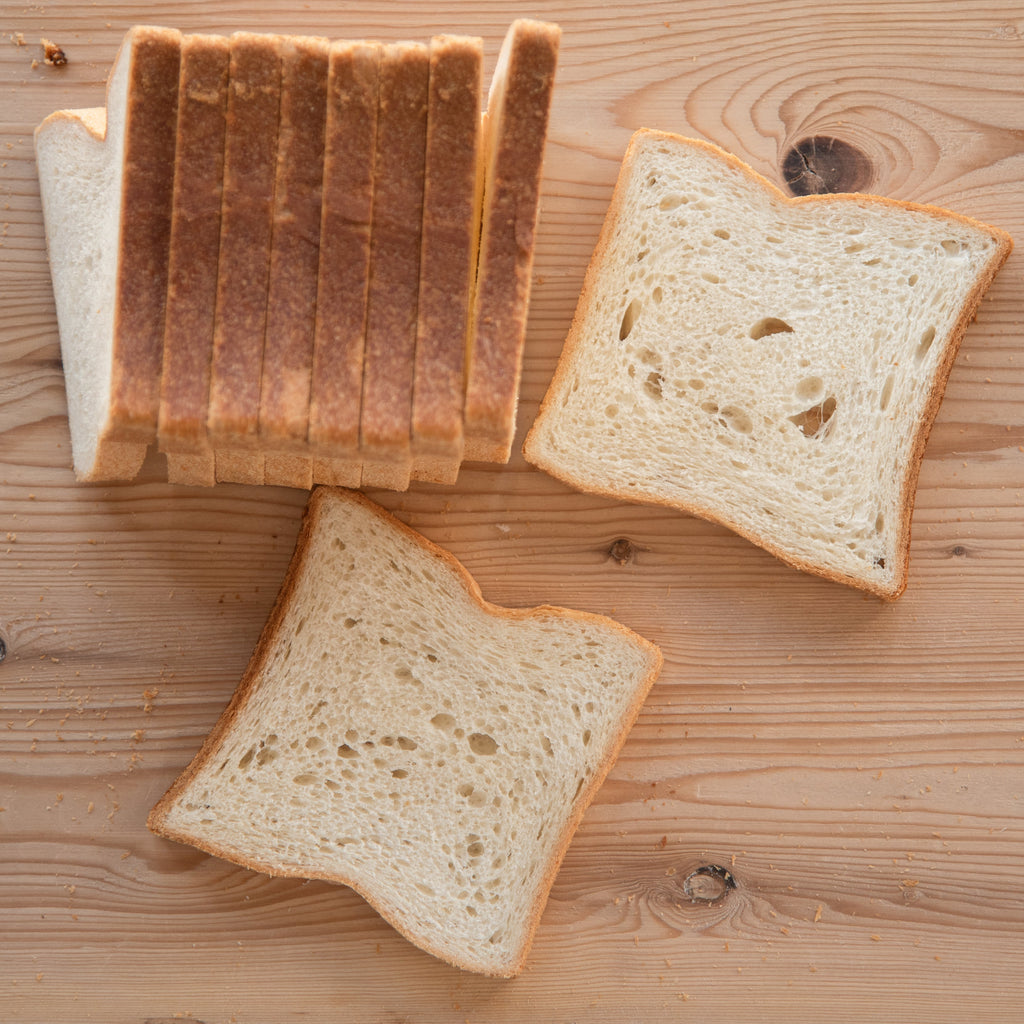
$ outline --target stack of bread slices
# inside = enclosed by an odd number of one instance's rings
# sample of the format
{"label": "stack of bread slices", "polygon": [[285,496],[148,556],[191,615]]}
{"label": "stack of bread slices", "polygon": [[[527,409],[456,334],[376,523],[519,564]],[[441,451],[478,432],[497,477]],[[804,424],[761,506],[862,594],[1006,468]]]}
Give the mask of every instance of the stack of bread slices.
{"label": "stack of bread slices", "polygon": [[479,38],[445,35],[426,42],[376,43],[239,32],[225,38],[140,25],[127,34],[109,78],[106,108],[57,111],[36,132],[36,153],[62,348],[76,476],[84,481],[134,479],[153,441],[166,456],[169,481],[186,484],[261,483],[307,488],[317,483],[405,489],[411,480],[454,483],[463,460],[508,461],[514,430],[543,158],[560,34],[556,25],[519,19],[504,40],[483,114],[483,44]]}

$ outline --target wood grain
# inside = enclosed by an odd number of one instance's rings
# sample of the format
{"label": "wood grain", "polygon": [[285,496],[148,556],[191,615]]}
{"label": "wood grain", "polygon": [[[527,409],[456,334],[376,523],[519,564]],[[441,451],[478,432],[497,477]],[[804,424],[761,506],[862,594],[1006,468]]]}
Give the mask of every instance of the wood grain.
{"label": "wood grain", "polygon": [[[568,849],[524,975],[506,983],[448,969],[405,942],[348,889],[257,876],[148,834],[144,816],[203,739],[237,682],[271,606],[293,546],[306,494],[272,487],[171,488],[154,453],[135,484],[84,487],[73,482],[56,330],[32,154],[32,128],[55,108],[102,104],[104,77],[126,27],[154,16],[143,7],[59,3],[11,9],[0,39],[0,639],[0,1016],[5,1022],[338,1021],[815,1021],[1017,1022],[1024,983],[1024,448],[1021,254],[1012,255],[967,334],[930,441],[918,488],[909,590],[892,607],[791,570],[721,528],[658,509],[624,506],[573,492],[514,457],[508,466],[468,465],[454,487],[414,483],[407,493],[368,492],[463,561],[492,601],[517,606],[548,602],[611,614],[664,647],[666,666],[617,764]],[[730,149],[781,184],[786,154],[806,138],[835,138],[864,154],[871,191],[950,207],[1008,229],[1024,245],[1024,137],[1020,123],[1024,21],[1018,1],[948,2],[636,2],[620,9],[576,0],[543,5],[564,33],[547,160],[519,418],[520,442],[554,369],[627,138],[640,125],[697,135]],[[261,30],[394,41],[453,31],[484,37],[486,81],[509,22],[524,12],[509,3],[324,2],[296,5],[170,0],[160,20],[187,31]],[[40,36],[66,49],[66,68],[43,65]]]}

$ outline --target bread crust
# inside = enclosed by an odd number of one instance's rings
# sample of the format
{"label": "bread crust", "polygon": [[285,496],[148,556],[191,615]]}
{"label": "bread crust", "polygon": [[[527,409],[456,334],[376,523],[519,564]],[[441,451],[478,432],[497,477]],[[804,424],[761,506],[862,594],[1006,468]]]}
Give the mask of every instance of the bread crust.
{"label": "bread crust", "polygon": [[206,433],[220,241],[226,103],[230,50],[226,36],[186,35],[182,41],[174,189],[168,274],[167,312],[164,337],[157,444],[167,455],[169,482],[210,486],[215,483],[214,458]]}
{"label": "bread crust", "polygon": [[334,41],[331,45],[329,60],[320,255],[309,422],[309,441],[322,455],[314,458],[313,477],[315,482],[357,488],[360,483],[359,430],[368,285],[373,191],[373,170],[377,130],[378,83],[382,45],[371,42]]}
{"label": "bread crust", "polygon": [[515,431],[519,387],[529,303],[544,154],[560,40],[560,28],[553,24],[520,18],[513,23],[504,41],[488,99],[485,134],[487,148],[481,238],[468,358],[465,403],[465,459],[507,463]]}
{"label": "bread crust", "polygon": [[329,41],[323,37],[282,37],[278,43],[282,66],[282,80],[270,269],[259,420],[260,443],[266,455],[265,478],[266,483],[307,488],[312,484],[312,467],[307,443],[321,231],[324,134],[325,130]]}
{"label": "bread crust", "polygon": [[224,845],[200,841],[167,825],[167,813],[203,767],[214,760],[243,708],[254,696],[267,659],[278,642],[293,593],[305,570],[312,539],[328,502],[349,501],[358,504],[444,564],[459,581],[470,599],[489,616],[514,621],[559,617],[598,624],[619,634],[647,654],[648,672],[640,682],[603,761],[588,784],[575,798],[530,910],[523,944],[507,967],[483,972],[498,977],[512,977],[522,970],[552,884],[573,835],[585,811],[610,770],[664,663],[660,649],[619,623],[599,615],[546,605],[522,609],[502,608],[485,600],[476,581],[452,554],[432,543],[360,493],[318,486],[310,496],[294,552],[281,589],[250,662],[229,703],[194,758],[150,812],[146,824],[156,834],[191,845],[246,868],[273,876],[314,878],[351,887],[397,929],[424,950],[463,969],[481,972],[480,966],[453,960],[430,941],[430,935],[418,934],[402,908],[341,873],[304,872],[253,859]]}
{"label": "bread crust", "polygon": [[413,375],[420,259],[420,225],[422,220],[429,68],[429,49],[420,43],[397,43],[384,46],[380,68],[377,146],[374,168],[374,191],[370,251],[371,255],[359,437],[363,455],[362,484],[404,491],[408,486],[411,463],[411,427]]}
{"label": "bread crust", "polygon": [[131,46],[131,63],[124,131],[122,196],[109,417],[105,440],[149,444],[156,436],[167,288],[176,133],[181,33],[174,29],[140,26],[131,29],[122,46]]}
{"label": "bread crust", "polygon": [[281,86],[277,37],[238,31],[230,37],[231,56],[226,123],[224,184],[216,317],[208,413],[208,432],[217,454],[217,480],[262,483],[262,456],[257,452],[261,376],[269,278],[274,189]]}
{"label": "bread crust", "polygon": [[475,37],[438,36],[431,39],[426,148],[426,164],[412,410],[413,479],[453,484],[457,478],[463,454],[463,409],[465,357],[469,325],[470,294],[478,240],[483,40]]}
{"label": "bread crust", "polygon": [[[524,442],[523,455],[529,462],[577,489],[617,500],[668,507],[723,525],[794,568],[871,593],[889,602],[899,598],[907,586],[911,532],[916,486],[927,443],[954,361],[967,328],[975,316],[981,299],[1014,246],[1007,232],[957,213],[929,205],[858,193],[790,196],[743,161],[711,143],[651,129],[641,129],[633,135],[625,155],[602,230],[587,270],[578,303],[558,364],[535,421]],[[898,558],[888,585],[839,572],[787,552],[770,538],[741,526],[712,507],[695,502],[676,502],[653,495],[639,495],[591,483],[546,457],[537,438],[547,416],[552,415],[557,395],[569,375],[595,295],[596,280],[610,244],[636,155],[644,141],[660,139],[700,148],[743,174],[751,185],[787,205],[811,209],[852,202],[868,207],[897,208],[953,221],[992,235],[998,246],[980,278],[965,301],[932,380],[931,388],[918,425],[900,485],[902,499],[896,542]]]}

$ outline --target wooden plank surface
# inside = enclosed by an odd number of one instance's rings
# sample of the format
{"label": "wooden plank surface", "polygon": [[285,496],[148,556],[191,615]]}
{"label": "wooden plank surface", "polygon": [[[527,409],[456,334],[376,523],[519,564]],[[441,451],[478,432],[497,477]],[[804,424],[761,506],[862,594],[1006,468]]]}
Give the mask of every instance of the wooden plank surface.
{"label": "wooden plank surface", "polygon": [[[146,833],[144,815],[201,742],[239,678],[285,572],[306,494],[225,484],[209,490],[168,487],[157,454],[132,485],[77,486],[72,477],[59,351],[32,154],[32,128],[55,108],[102,104],[104,78],[127,26],[158,17],[145,5],[58,2],[6,8],[0,42],[0,627],[7,654],[0,669],[0,1019],[6,1022],[554,1021],[1019,1021],[1024,986],[1024,369],[1021,248],[1002,271],[967,335],[926,453],[917,501],[909,590],[894,606],[792,571],[721,528],[662,510],[627,506],[571,492],[514,455],[509,467],[471,465],[453,488],[414,483],[408,494],[370,494],[465,562],[491,601],[517,606],[551,602],[614,615],[663,647],[667,664],[616,766],[585,818],[556,881],[525,973],[513,982],[484,979],[449,968],[407,944],[347,889],[252,874]],[[865,190],[947,206],[1008,229],[1024,247],[1024,12],[1018,0],[964,2],[765,0],[546,4],[529,12],[505,2],[167,2],[158,20],[190,32],[253,29],[397,41],[453,30],[485,38],[487,78],[510,20],[527,12],[557,20],[565,30],[547,163],[519,421],[520,442],[553,371],[628,136],[640,125],[698,135],[732,150],[778,182],[789,150],[807,138],[839,138],[862,155],[842,168]],[[41,36],[66,49],[65,68],[42,63]]]}

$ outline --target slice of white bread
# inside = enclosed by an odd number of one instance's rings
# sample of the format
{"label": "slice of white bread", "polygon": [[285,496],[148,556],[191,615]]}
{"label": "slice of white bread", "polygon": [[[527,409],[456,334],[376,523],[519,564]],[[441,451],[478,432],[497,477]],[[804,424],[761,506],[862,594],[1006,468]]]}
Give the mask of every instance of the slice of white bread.
{"label": "slice of white bread", "polygon": [[224,160],[224,148],[230,45],[227,37],[190,34],[182,38],[167,299],[157,443],[166,456],[169,482],[211,487],[215,482],[214,451],[207,438],[206,426],[216,304]]}
{"label": "slice of white bread", "polygon": [[459,472],[463,451],[463,402],[465,387],[465,355],[468,342],[470,295],[476,266],[482,182],[481,165],[482,39],[462,36],[437,36],[431,40],[425,176],[412,412],[412,479],[454,484]]}
{"label": "slice of white bread", "polygon": [[987,287],[1013,246],[1006,233],[944,210],[863,195],[788,197],[740,161],[706,143],[643,129],[632,139],[553,382],[523,448],[526,459],[579,489],[629,501],[666,505],[724,524],[795,567],[895,600],[906,586],[912,514],[920,462],[959,344]]}
{"label": "slice of white bread", "polygon": [[152,831],[268,874],[323,879],[352,886],[420,948],[468,970],[509,977],[522,968],[547,895],[571,836],[623,743],[663,662],[658,648],[608,618],[555,608],[507,609],[489,605],[458,561],[356,493],[321,487],[314,491],[284,586],[244,678],[199,753],[149,815]]}
{"label": "slice of white bread", "polygon": [[373,190],[373,169],[376,144],[380,43],[334,40],[330,49],[323,177],[323,205],[320,235],[320,258],[308,435],[314,451],[313,476],[316,483],[355,487],[360,485],[359,429],[368,284]]}
{"label": "slice of white bread", "polygon": [[181,33],[175,30],[138,25],[125,36],[108,81],[106,110],[60,111],[45,119],[35,132],[37,164],[66,383],[75,475],[83,481],[133,479],[156,433],[166,294]]}
{"label": "slice of white bread", "polygon": [[359,440],[363,455],[361,485],[403,490],[408,487],[412,462],[411,445],[412,400],[424,184],[429,68],[429,47],[417,42],[399,42],[383,46],[380,65],[377,143],[375,155],[369,279]]}
{"label": "slice of white bread", "polygon": [[518,397],[529,302],[545,145],[561,34],[558,25],[521,18],[512,23],[503,43],[489,90],[485,126],[485,167],[481,234],[467,365],[464,423],[466,460],[508,462],[515,432]]}
{"label": "slice of white bread", "polygon": [[324,37],[281,37],[279,44],[282,66],[281,102],[267,316],[260,404],[260,442],[265,454],[265,483],[308,489],[312,484],[312,463],[307,443],[320,251],[329,43]]}
{"label": "slice of white bread", "polygon": [[238,31],[230,37],[231,45],[224,170],[224,187],[217,306],[208,413],[208,432],[215,451],[217,481],[242,483],[263,483],[263,455],[259,448],[259,410],[264,336],[266,325],[281,90],[279,37]]}

